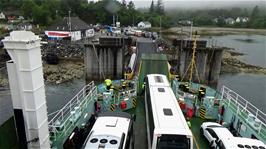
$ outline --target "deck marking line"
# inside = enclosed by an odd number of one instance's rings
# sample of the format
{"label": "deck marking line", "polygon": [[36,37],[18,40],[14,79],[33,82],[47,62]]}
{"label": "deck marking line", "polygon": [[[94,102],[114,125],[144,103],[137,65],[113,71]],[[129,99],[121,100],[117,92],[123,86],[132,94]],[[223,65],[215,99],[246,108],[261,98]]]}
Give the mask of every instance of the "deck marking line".
{"label": "deck marking line", "polygon": [[194,136],[192,132],[193,141],[194,139],[197,149],[201,149],[200,148],[198,144],[197,141]]}

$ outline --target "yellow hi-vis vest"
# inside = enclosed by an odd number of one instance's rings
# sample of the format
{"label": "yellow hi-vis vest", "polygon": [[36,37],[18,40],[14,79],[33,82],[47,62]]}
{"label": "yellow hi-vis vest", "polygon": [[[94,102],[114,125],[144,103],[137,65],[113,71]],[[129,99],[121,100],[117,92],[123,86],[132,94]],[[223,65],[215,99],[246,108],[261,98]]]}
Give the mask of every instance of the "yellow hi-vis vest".
{"label": "yellow hi-vis vest", "polygon": [[112,82],[110,79],[106,79],[105,82],[106,85],[109,86],[113,83]]}

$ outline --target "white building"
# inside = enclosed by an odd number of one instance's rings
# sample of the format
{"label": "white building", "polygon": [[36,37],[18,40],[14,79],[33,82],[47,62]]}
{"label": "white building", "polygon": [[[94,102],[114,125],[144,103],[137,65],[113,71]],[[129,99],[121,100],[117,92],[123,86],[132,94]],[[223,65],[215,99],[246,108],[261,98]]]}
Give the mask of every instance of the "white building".
{"label": "white building", "polygon": [[241,18],[239,17],[238,16],[235,22],[238,23],[242,22],[241,21]]}
{"label": "white building", "polygon": [[228,18],[226,19],[225,20],[226,24],[232,25],[235,24],[236,21],[232,18]]}
{"label": "white building", "polygon": [[0,19],[6,19],[6,18],[3,12],[1,12],[0,15]]}
{"label": "white building", "polygon": [[236,22],[239,23],[247,23],[249,20],[249,18],[247,17],[237,17]]}
{"label": "white building", "polygon": [[32,30],[33,26],[31,23],[21,23],[17,25],[17,29],[20,30],[29,30],[27,31]]}
{"label": "white building", "polygon": [[151,23],[147,21],[142,21],[138,23],[138,28],[147,29],[147,28],[151,28]]}

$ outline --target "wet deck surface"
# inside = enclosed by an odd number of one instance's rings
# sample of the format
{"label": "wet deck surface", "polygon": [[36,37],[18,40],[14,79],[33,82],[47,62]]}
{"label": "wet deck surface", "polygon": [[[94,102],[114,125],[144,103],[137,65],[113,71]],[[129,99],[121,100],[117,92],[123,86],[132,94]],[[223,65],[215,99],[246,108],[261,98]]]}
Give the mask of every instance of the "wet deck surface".
{"label": "wet deck surface", "polygon": [[[135,141],[134,148],[137,149],[147,149],[147,144],[146,125],[145,110],[144,101],[143,97],[138,97],[138,104],[136,108],[129,111],[128,112],[136,115],[135,128]],[[190,120],[192,125],[191,129],[194,137],[193,143],[194,142],[193,148],[196,149],[208,149],[209,147],[209,145],[207,141],[200,133],[200,128],[201,124],[206,120],[204,120],[200,118],[194,118]]]}
{"label": "wet deck surface", "polygon": [[147,134],[146,127],[146,123],[145,112],[144,99],[140,97],[138,99],[138,105],[134,111],[136,115],[135,130],[135,141],[134,148],[137,149],[146,149],[147,147],[147,141],[146,132]]}

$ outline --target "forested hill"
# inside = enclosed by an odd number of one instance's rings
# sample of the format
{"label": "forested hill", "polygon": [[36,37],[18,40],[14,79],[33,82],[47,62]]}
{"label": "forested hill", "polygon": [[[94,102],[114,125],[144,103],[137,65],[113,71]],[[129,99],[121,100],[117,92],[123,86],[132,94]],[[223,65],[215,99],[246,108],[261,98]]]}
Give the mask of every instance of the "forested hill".
{"label": "forested hill", "polygon": [[[257,6],[250,10],[243,8],[214,9],[198,10],[179,10],[178,8],[173,10],[165,10],[163,0],[153,0],[148,8],[144,12],[136,8],[133,1],[123,0],[119,1],[113,0],[103,0],[96,2],[89,2],[86,0],[1,0],[0,5],[0,12],[13,11],[19,11],[26,19],[33,20],[33,23],[47,26],[51,24],[62,17],[77,16],[89,24],[94,24],[98,23],[105,24],[112,24],[114,15],[120,21],[122,26],[135,25],[141,21],[150,21],[152,25],[156,27],[160,26],[160,19],[162,23],[162,27],[168,27],[180,25],[179,22],[185,20],[193,21],[194,26],[218,26],[227,27],[225,26],[236,27],[261,28],[266,28],[266,13],[264,9]],[[235,19],[238,17],[245,17],[249,18],[249,22],[246,23],[226,24],[226,19],[231,18]]]}

